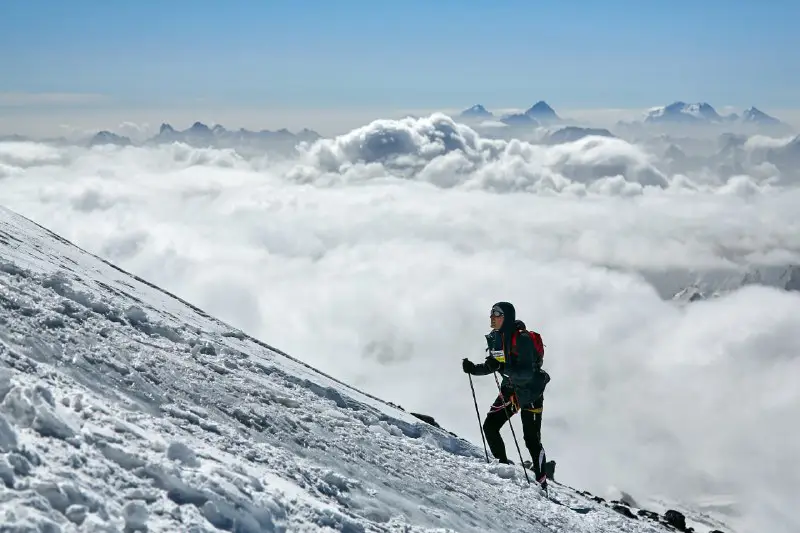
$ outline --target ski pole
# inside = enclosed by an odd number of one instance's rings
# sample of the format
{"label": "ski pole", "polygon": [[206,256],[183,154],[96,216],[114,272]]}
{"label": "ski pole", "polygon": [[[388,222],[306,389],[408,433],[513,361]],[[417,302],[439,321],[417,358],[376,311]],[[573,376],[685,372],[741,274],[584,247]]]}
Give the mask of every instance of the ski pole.
{"label": "ski pole", "polygon": [[504,411],[507,416],[507,420],[509,424],[512,434],[519,456],[520,460],[520,464],[523,470],[527,483],[530,484],[530,480],[527,474],[527,470],[525,467],[521,452],[516,436],[515,431],[511,422],[510,415],[506,406],[505,407],[506,401],[504,395],[503,395],[501,386],[497,377],[497,373],[495,370],[493,373],[498,389],[499,393],[504,406]]}
{"label": "ski pole", "polygon": [[477,417],[479,424],[479,429],[481,433],[482,440],[486,458],[487,463],[490,462],[486,443],[482,425],[480,415],[473,383],[471,375],[468,374],[471,389]]}

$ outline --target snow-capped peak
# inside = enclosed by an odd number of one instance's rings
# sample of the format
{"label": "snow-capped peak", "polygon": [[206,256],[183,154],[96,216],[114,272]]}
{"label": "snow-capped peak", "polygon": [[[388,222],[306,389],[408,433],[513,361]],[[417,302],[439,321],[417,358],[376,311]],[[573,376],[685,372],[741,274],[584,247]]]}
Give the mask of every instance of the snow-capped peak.
{"label": "snow-capped peak", "polygon": [[461,117],[470,118],[489,118],[493,116],[493,114],[487,110],[484,106],[479,104],[476,104],[471,107],[461,112]]}
{"label": "snow-capped peak", "polygon": [[762,124],[776,125],[781,123],[781,121],[763,112],[755,107],[751,107],[742,113],[741,120],[747,122]]}
{"label": "snow-capped peak", "polygon": [[647,111],[645,121],[648,122],[693,122],[698,121],[715,122],[719,122],[722,118],[710,104],[704,102],[694,103],[688,103],[681,101],[677,101],[665,106],[653,107]]}
{"label": "snow-capped peak", "polygon": [[789,127],[779,120],[766,114],[755,107],[750,107],[740,115],[734,112],[724,115],[720,115],[713,106],[705,102],[689,103],[677,101],[669,105],[650,108],[644,114],[644,123],[661,124],[682,124],[697,125],[710,124],[726,126],[739,125],[750,125],[776,127],[785,129]]}

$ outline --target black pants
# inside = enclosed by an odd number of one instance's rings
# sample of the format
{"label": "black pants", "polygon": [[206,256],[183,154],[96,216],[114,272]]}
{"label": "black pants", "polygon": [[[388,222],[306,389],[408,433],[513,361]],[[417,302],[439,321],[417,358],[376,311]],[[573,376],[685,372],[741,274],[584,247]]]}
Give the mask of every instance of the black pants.
{"label": "black pants", "polygon": [[[500,430],[510,417],[520,411],[519,407],[513,394],[506,394],[504,403],[502,395],[498,395],[484,421],[483,426],[487,443],[494,457],[504,464],[509,462]],[[544,476],[544,467],[546,460],[545,450],[541,443],[541,435],[542,409],[541,402],[536,403],[540,405],[529,405],[521,409],[521,418],[524,442],[531,456],[533,470],[537,481]]]}

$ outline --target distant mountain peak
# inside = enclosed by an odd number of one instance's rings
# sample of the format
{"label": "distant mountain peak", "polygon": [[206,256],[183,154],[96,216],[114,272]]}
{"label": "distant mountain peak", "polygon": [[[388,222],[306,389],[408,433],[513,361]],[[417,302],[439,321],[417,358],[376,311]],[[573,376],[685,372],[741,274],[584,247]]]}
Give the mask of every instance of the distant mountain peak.
{"label": "distant mountain peak", "polygon": [[189,131],[193,133],[200,134],[206,134],[211,132],[209,127],[200,121],[196,122],[190,127]]}
{"label": "distant mountain peak", "polygon": [[742,121],[754,123],[776,125],[782,123],[778,119],[767,114],[753,106],[752,106],[743,112],[741,117]]}
{"label": "distant mountain peak", "polygon": [[683,160],[686,158],[686,154],[675,144],[670,144],[664,153],[664,157],[669,159],[678,160]]}
{"label": "distant mountain peak", "polygon": [[666,105],[650,108],[645,114],[644,123],[653,123],[694,124],[748,124],[762,126],[772,126],[789,127],[776,118],[765,113],[753,106],[743,111],[741,115],[734,112],[721,116],[712,105],[706,102],[689,103],[679,100]]}
{"label": "distant mountain peak", "polygon": [[528,109],[524,114],[541,121],[550,121],[559,120],[558,116],[552,107],[541,99]]}
{"label": "distant mountain peak", "polygon": [[652,108],[646,114],[645,122],[699,122],[703,121],[708,122],[718,122],[723,119],[712,106],[706,102],[687,103],[679,100],[665,106],[660,106]]}
{"label": "distant mountain peak", "polygon": [[482,104],[476,104],[471,107],[461,112],[460,116],[464,117],[475,118],[488,118],[494,115],[486,109]]}
{"label": "distant mountain peak", "polygon": [[[320,134],[313,130],[306,128],[295,134],[285,128],[275,131],[266,130],[254,131],[243,128],[229,130],[220,124],[216,124],[211,127],[200,121],[195,121],[190,127],[184,130],[177,130],[167,123],[161,124],[158,134],[149,139],[144,143],[182,142],[194,146],[212,146],[216,147],[249,146],[257,145],[264,142],[266,147],[271,143],[285,147],[302,142],[312,142],[321,138]],[[97,141],[104,141],[108,144],[108,139],[104,137],[98,137]],[[114,144],[119,144],[124,141],[117,139]]]}
{"label": "distant mountain peak", "polygon": [[128,146],[132,144],[130,138],[116,134],[106,130],[102,130],[95,134],[89,142],[89,146],[106,145]]}
{"label": "distant mountain peak", "polygon": [[548,135],[546,141],[550,144],[558,144],[578,141],[589,136],[598,136],[603,137],[616,138],[608,129],[600,128],[588,128],[573,126],[566,126]]}
{"label": "distant mountain peak", "polygon": [[504,116],[500,121],[510,126],[539,126],[537,119],[528,114],[524,113],[514,113]]}
{"label": "distant mountain peak", "polygon": [[695,286],[690,286],[683,289],[674,295],[672,299],[677,302],[683,302],[688,303],[705,300],[709,297],[699,288]]}

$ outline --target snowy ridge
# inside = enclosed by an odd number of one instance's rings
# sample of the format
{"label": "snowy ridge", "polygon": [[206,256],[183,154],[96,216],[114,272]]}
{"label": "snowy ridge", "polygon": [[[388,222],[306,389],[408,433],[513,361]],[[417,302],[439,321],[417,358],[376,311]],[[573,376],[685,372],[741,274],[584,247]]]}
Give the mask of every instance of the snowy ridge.
{"label": "snowy ridge", "polygon": [[644,122],[651,124],[662,124],[666,123],[681,124],[706,124],[729,125],[737,123],[742,124],[748,124],[765,127],[774,131],[782,130],[786,133],[792,129],[778,119],[767,114],[753,106],[743,111],[741,115],[734,113],[722,115],[711,105],[705,102],[688,103],[683,101],[676,101],[667,105],[653,107],[647,110],[644,115]]}
{"label": "snowy ridge", "polygon": [[[389,531],[652,532],[675,531],[659,517],[617,503],[617,510],[595,498],[554,483],[550,492],[563,503],[588,509],[584,515],[552,502],[526,483],[519,468],[484,463],[483,450],[402,410],[337,381],[284,354],[229,327],[182,300],[82,250],[33,222],[0,207],[0,523],[4,532],[146,531],[151,532]],[[723,527],[710,521],[697,532]]]}
{"label": "snowy ridge", "polygon": [[659,106],[649,109],[646,115],[646,121],[655,121],[663,119],[673,119],[671,120],[690,118],[696,120],[718,121],[722,118],[710,104],[704,102],[698,103],[687,103],[679,101],[665,106]]}

